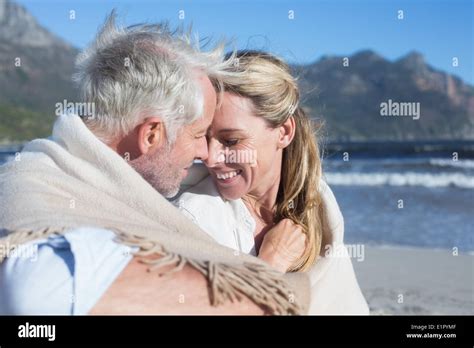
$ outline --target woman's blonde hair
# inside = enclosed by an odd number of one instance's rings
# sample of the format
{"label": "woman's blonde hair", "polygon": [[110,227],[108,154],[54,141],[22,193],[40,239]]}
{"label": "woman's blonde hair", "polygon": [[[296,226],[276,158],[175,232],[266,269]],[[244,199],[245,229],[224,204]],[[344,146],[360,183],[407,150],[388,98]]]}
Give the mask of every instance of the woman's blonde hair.
{"label": "woman's blonde hair", "polygon": [[295,79],[291,74],[288,65],[278,58],[267,53],[256,51],[238,51],[232,70],[240,73],[237,79],[229,79],[224,82],[225,91],[250,99],[253,105],[256,116],[263,117],[272,129],[280,126],[290,117],[294,118],[296,127],[294,139],[283,151],[281,179],[274,214],[274,223],[286,218],[302,226],[308,241],[306,249],[302,256],[292,265],[289,271],[305,271],[314,263],[320,253],[322,240],[322,220],[321,197],[319,191],[319,183],[322,171],[318,144],[316,140],[316,132],[320,129],[321,125],[316,126],[308,117],[299,103],[299,89]]}

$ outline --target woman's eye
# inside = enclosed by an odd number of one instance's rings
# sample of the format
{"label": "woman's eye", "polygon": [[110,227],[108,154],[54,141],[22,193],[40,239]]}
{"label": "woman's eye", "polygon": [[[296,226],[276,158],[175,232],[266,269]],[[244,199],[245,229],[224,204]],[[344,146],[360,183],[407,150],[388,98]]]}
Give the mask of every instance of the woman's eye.
{"label": "woman's eye", "polygon": [[238,139],[228,139],[230,140],[224,140],[223,143],[225,146],[233,146],[237,144],[238,143]]}

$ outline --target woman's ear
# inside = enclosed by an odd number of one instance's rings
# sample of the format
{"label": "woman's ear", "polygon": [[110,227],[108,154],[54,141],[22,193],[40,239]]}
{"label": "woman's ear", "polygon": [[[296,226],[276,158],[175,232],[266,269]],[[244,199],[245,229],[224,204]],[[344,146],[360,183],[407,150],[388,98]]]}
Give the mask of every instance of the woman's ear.
{"label": "woman's ear", "polygon": [[145,154],[152,150],[156,149],[164,145],[166,141],[166,135],[164,123],[162,122],[161,118],[157,117],[151,117],[146,119],[142,124],[138,126],[137,138],[138,144],[138,148],[141,154]]}
{"label": "woman's ear", "polygon": [[278,148],[284,149],[285,148],[290,144],[294,137],[296,128],[295,120],[293,116],[291,116],[279,127],[280,133],[279,131]]}

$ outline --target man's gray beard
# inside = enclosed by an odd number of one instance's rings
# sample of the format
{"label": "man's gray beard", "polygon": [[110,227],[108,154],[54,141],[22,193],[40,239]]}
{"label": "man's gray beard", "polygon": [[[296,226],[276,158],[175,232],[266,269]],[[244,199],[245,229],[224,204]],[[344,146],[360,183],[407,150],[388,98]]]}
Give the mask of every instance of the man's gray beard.
{"label": "man's gray beard", "polygon": [[131,166],[154,188],[161,194],[167,198],[172,198],[179,192],[180,186],[180,174],[179,169],[177,169],[173,166],[173,162],[170,155],[171,150],[168,146],[164,146],[151,155],[143,155],[134,160],[130,161]]}

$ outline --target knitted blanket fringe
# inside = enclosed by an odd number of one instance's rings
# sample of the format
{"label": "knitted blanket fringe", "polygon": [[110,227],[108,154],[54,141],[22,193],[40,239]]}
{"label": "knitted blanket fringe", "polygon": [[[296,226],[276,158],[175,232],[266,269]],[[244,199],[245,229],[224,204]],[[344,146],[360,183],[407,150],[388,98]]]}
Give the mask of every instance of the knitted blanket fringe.
{"label": "knitted blanket fringe", "polygon": [[[243,263],[244,267],[237,265],[230,265],[209,261],[201,261],[190,259],[176,253],[169,252],[157,243],[148,241],[138,236],[129,235],[121,232],[117,232],[117,240],[126,245],[140,248],[134,255],[140,257],[140,262],[149,265],[148,272],[157,272],[159,277],[167,277],[182,270],[188,264],[207,278],[210,286],[210,297],[211,305],[217,306],[227,301],[236,302],[241,301],[244,295],[260,306],[264,308],[267,313],[277,315],[282,315],[286,314],[295,315],[301,314],[303,310],[294,299],[294,294],[288,287],[286,282],[282,278],[282,274],[276,271],[269,273],[268,268],[256,263]],[[69,228],[65,227],[60,229],[44,228],[36,230],[22,230],[8,231],[7,237],[0,238],[0,245],[6,246],[4,253],[0,253],[0,265],[14,249],[23,244],[32,241],[64,233]],[[152,255],[162,256],[154,259],[143,258]],[[167,267],[166,272],[159,272],[163,267]]]}

